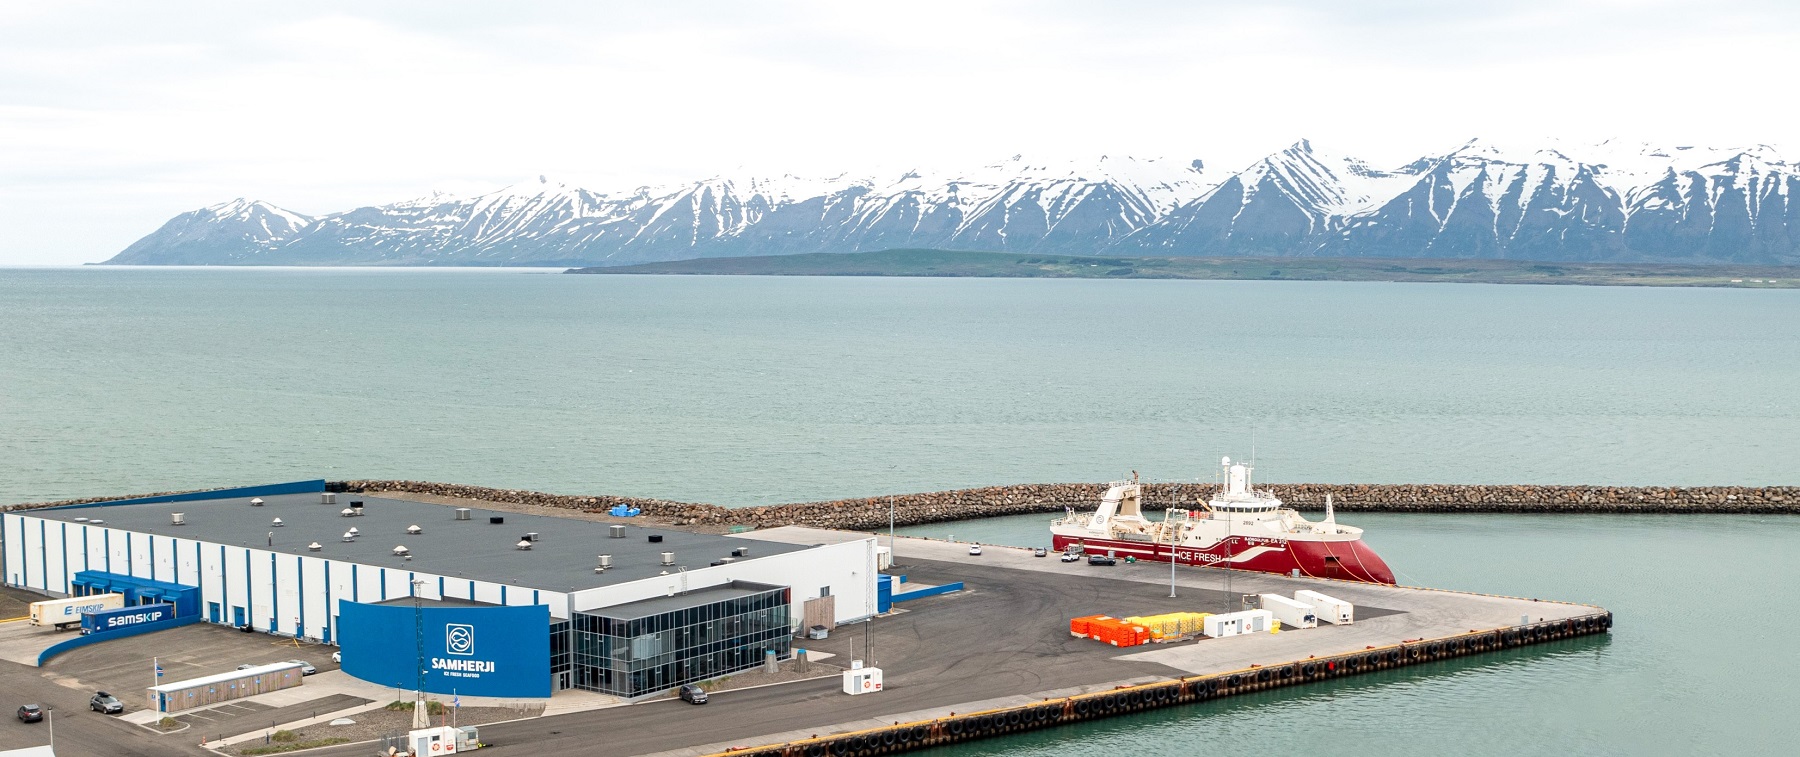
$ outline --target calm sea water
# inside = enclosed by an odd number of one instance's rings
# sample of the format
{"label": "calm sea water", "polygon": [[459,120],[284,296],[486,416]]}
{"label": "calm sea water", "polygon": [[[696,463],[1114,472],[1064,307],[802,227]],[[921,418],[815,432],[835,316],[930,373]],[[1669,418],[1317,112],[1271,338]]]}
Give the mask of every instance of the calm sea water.
{"label": "calm sea water", "polygon": [[1210,476],[1219,455],[1257,456],[1262,481],[1619,483],[1624,484],[1795,483],[1794,454],[1800,447],[1800,291],[1342,283],[574,276],[521,272],[91,268],[0,272],[0,502],[328,477],[401,477],[562,491],[651,495],[740,505],[1013,482],[1111,480],[1136,469],[1153,481]]}
{"label": "calm sea water", "polygon": [[[741,505],[1026,481],[1101,481],[1137,470],[1152,480],[1208,476],[1218,455],[1257,456],[1264,481],[1794,484],[1800,442],[1800,292],[1402,284],[559,276],[495,271],[0,269],[0,502],[328,477],[403,477],[560,491],[640,494]],[[1417,516],[1348,514],[1407,583],[1594,602],[1618,613],[1613,635],[945,750],[944,755],[1045,754],[1337,753],[1350,755],[1771,754],[1792,751],[1787,725],[1800,703],[1792,556],[1800,541],[1800,517]],[[936,525],[918,531],[998,543],[1042,544],[1042,518]]]}

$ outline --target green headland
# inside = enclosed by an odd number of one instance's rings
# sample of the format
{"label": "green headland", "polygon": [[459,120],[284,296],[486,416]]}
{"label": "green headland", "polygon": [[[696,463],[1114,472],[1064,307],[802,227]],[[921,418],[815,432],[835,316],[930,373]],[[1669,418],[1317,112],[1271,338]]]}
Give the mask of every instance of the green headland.
{"label": "green headland", "polygon": [[1504,260],[1337,258],[1296,258],[1108,257],[913,249],[899,249],[873,252],[706,258],[623,266],[569,269],[568,273],[603,274],[1057,278],[1433,282],[1771,288],[1800,288],[1800,266],[1762,266],[1555,262]]}

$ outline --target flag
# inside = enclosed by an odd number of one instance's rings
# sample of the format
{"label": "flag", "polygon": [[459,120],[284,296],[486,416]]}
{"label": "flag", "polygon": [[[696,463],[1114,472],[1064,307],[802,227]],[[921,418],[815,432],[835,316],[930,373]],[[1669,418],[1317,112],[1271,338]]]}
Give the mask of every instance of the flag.
{"label": "flag", "polygon": [[460,708],[460,697],[453,694],[453,707]]}
{"label": "flag", "polygon": [[160,679],[164,674],[164,669],[160,664],[159,660],[153,661],[156,677]]}

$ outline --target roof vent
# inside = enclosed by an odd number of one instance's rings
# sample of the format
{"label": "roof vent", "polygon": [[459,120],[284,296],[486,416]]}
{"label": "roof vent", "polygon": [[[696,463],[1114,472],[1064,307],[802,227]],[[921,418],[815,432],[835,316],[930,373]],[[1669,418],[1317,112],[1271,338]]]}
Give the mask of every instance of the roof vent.
{"label": "roof vent", "polygon": [[272,527],[280,527],[284,526],[284,521],[278,517],[273,519],[272,523]]}
{"label": "roof vent", "polygon": [[356,511],[350,508],[345,508],[340,511],[340,516],[345,517],[351,517],[356,515]]}
{"label": "roof vent", "polygon": [[355,515],[360,516],[364,514],[363,512],[364,502],[360,500],[353,500],[349,502],[350,507]]}
{"label": "roof vent", "polygon": [[674,565],[674,553],[666,551],[661,553],[661,565],[666,566]]}
{"label": "roof vent", "polygon": [[732,554],[733,557],[747,557],[749,554],[749,547],[738,547],[733,549]]}
{"label": "roof vent", "polygon": [[[171,525],[178,526],[185,525],[185,513],[175,512],[171,514]],[[275,523],[279,524],[279,519],[277,519]]]}
{"label": "roof vent", "polygon": [[352,542],[356,538],[356,534],[352,532],[345,532],[342,537],[342,541],[347,542]]}
{"label": "roof vent", "polygon": [[528,541],[535,542],[540,541],[540,534],[537,532],[528,532],[523,538]]}
{"label": "roof vent", "polygon": [[724,565],[725,563],[723,559],[719,560],[710,561],[709,566],[715,567]]}
{"label": "roof vent", "polygon": [[523,539],[517,543],[516,547],[520,550],[529,550],[533,547],[531,541]]}
{"label": "roof vent", "polygon": [[663,541],[663,535],[659,534],[651,534],[647,537],[649,543],[659,543]]}
{"label": "roof vent", "polygon": [[718,562],[721,564],[727,564],[735,562],[737,557],[722,557]]}
{"label": "roof vent", "polygon": [[102,519],[93,519],[89,521],[92,524],[103,524],[106,522]]}
{"label": "roof vent", "polygon": [[410,550],[405,545],[400,545],[395,547],[392,551],[393,555],[404,556],[408,555]]}
{"label": "roof vent", "polygon": [[610,538],[625,538],[626,534],[626,526],[619,524],[610,525],[609,532]]}
{"label": "roof vent", "polygon": [[470,508],[455,508],[455,520],[464,521],[471,520],[471,512]]}
{"label": "roof vent", "polygon": [[260,498],[254,498],[250,500],[250,505],[253,506],[259,507],[264,505],[264,501]]}
{"label": "roof vent", "polygon": [[89,522],[89,518],[85,517],[78,517],[73,520],[78,523],[84,523]]}
{"label": "roof vent", "polygon": [[504,516],[490,516],[488,520],[490,524],[504,524]]}
{"label": "roof vent", "polygon": [[415,524],[408,527],[407,526],[406,533],[414,535],[422,534],[423,529],[419,526]]}
{"label": "roof vent", "polygon": [[321,504],[331,505],[336,503],[336,494],[331,492],[325,492],[320,494],[321,500]]}
{"label": "roof vent", "polygon": [[308,551],[317,552],[322,550],[322,545],[317,542],[312,542],[307,546]]}
{"label": "roof vent", "polygon": [[612,566],[612,559],[610,555],[598,555],[598,565],[593,571],[597,573],[602,573]]}
{"label": "roof vent", "polygon": [[348,528],[348,533],[353,536],[360,536],[360,532],[358,528],[354,527]]}

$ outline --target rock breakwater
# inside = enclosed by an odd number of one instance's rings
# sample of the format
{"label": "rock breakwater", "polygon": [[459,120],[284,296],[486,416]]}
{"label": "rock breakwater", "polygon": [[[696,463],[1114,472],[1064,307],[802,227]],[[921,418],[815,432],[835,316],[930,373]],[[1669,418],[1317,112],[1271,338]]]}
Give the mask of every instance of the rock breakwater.
{"label": "rock breakwater", "polygon": [[[1107,486],[1087,483],[1023,484],[738,508],[709,504],[614,496],[578,496],[411,481],[347,481],[332,485],[346,491],[393,491],[604,512],[619,503],[639,508],[645,516],[686,525],[768,527],[798,525],[856,530],[877,529],[888,525],[890,500],[896,525],[915,525],[976,518],[1092,509]],[[1611,486],[1368,484],[1270,484],[1265,487],[1298,510],[1322,511],[1327,494],[1345,512],[1500,513],[1727,513],[1800,514],[1800,487],[1623,487]],[[1215,494],[1216,484],[1146,484],[1146,508],[1192,507]]]}
{"label": "rock breakwater", "polygon": [[[1104,492],[1104,483],[1023,484],[750,507],[726,507],[714,504],[609,495],[583,496],[432,482],[389,480],[348,480],[328,483],[329,490],[345,492],[400,492],[603,513],[619,504],[637,508],[648,518],[678,525],[761,528],[790,525],[870,531],[887,526],[891,500],[896,525],[915,525],[966,519],[1091,509]],[[1269,484],[1264,487],[1298,510],[1322,511],[1327,494],[1343,512],[1487,513],[1679,513],[1800,514],[1800,487],[1665,487],[1413,484]],[[1146,483],[1146,508],[1193,507],[1217,491],[1216,484]],[[106,501],[106,497],[11,506],[9,510]]]}

